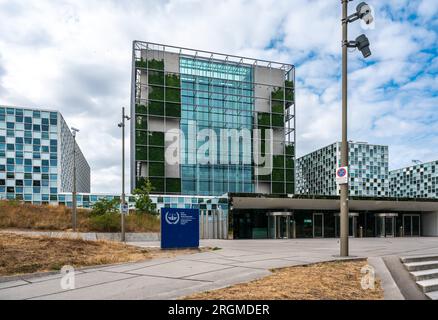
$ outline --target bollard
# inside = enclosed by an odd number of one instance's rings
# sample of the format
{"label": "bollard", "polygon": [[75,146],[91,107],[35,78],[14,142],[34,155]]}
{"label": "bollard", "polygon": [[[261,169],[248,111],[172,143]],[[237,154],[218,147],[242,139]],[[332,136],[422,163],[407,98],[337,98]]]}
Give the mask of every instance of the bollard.
{"label": "bollard", "polygon": [[363,228],[364,227],[360,226],[360,231],[359,229],[360,233],[359,231],[360,238],[363,238],[363,234],[364,236],[363,232]]}
{"label": "bollard", "polygon": [[400,228],[400,237],[404,237],[404,230],[402,225]]}

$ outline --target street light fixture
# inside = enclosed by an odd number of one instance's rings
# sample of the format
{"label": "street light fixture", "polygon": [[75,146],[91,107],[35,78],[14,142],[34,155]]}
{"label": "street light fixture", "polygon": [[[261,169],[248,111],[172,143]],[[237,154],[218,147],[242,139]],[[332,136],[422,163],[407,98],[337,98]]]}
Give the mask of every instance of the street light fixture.
{"label": "street light fixture", "polygon": [[[341,167],[348,167],[349,163],[348,156],[349,149],[348,144],[348,79],[348,48],[357,48],[362,54],[365,59],[371,55],[370,44],[368,38],[364,35],[357,37],[355,41],[348,42],[348,23],[361,19],[368,25],[374,21],[370,6],[362,1],[356,8],[356,12],[348,17],[348,2],[353,0],[341,0],[342,4],[342,135],[341,158]],[[340,253],[341,257],[347,257],[349,254],[349,206],[348,201],[349,185],[348,178],[346,183],[340,185],[341,192],[340,201]]]}
{"label": "street light fixture", "polygon": [[72,202],[72,223],[74,232],[78,231],[77,230],[77,193],[76,162],[76,136],[80,131],[79,129],[72,127],[71,130],[73,137],[74,142],[73,145],[73,181]]}
{"label": "street light fixture", "polygon": [[[364,21],[367,25],[371,24],[374,20],[370,6],[366,3],[365,2],[361,2],[357,7],[355,13],[351,15],[346,18],[347,22],[350,23],[360,19]],[[353,0],[348,0],[351,1]]]}
{"label": "street light fixture", "polygon": [[355,41],[351,41],[346,44],[348,48],[357,48],[362,54],[364,58],[369,58],[367,57],[371,56],[371,51],[369,47],[370,45],[370,43],[366,35],[363,34],[358,37],[357,37]]}
{"label": "street light fixture", "polygon": [[127,120],[131,120],[130,116],[125,115],[125,109],[123,106],[122,111],[122,122],[118,124],[118,127],[122,129],[122,188],[121,211],[121,241],[124,242],[126,241],[125,222],[125,216],[126,212],[125,211],[127,207],[125,189],[125,128],[126,126],[125,121]]}
{"label": "street light fixture", "polygon": [[358,50],[362,52],[364,58],[369,58],[367,57],[371,56],[371,51],[369,47],[370,45],[368,38],[367,39],[366,35],[362,34],[356,40],[356,45]]}

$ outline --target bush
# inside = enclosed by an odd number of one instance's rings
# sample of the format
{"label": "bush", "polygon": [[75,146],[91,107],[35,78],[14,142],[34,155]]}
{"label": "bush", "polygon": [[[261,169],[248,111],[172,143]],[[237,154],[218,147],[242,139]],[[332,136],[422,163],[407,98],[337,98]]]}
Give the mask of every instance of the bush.
{"label": "bush", "polygon": [[150,180],[146,180],[148,181],[144,181],[143,185],[138,188],[134,190],[134,195],[136,195],[136,208],[139,213],[143,213],[156,214],[156,212],[154,209],[152,201],[150,198],[150,193],[155,189],[152,184]]}
{"label": "bush", "polygon": [[106,213],[102,215],[95,215],[91,217],[90,218],[90,230],[97,232],[119,232],[121,229],[121,218],[120,214],[110,213]]}
{"label": "bush", "polygon": [[105,199],[101,199],[93,205],[91,213],[92,216],[102,216],[108,214],[115,214],[119,213],[119,208],[120,202],[118,199],[114,199],[110,200],[103,198]]}

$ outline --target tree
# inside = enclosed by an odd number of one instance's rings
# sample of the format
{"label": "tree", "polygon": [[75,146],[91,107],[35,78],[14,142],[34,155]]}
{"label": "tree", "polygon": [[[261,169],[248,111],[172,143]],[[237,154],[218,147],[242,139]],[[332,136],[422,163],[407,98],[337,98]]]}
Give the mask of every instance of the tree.
{"label": "tree", "polygon": [[102,198],[93,205],[91,214],[97,216],[102,216],[106,214],[115,214],[119,213],[119,205],[120,203],[118,199],[114,199],[110,200],[105,198]]}
{"label": "tree", "polygon": [[156,215],[157,213],[150,198],[150,194],[154,189],[151,182],[148,180],[139,188],[135,189],[133,193],[136,197],[136,208],[137,212],[142,213],[147,213]]}

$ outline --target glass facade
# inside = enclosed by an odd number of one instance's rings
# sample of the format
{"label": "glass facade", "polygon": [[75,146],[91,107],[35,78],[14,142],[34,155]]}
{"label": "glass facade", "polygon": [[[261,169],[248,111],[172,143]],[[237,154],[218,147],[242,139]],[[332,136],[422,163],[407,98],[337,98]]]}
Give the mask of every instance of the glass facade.
{"label": "glass facade", "polygon": [[[365,143],[350,143],[349,146],[350,179],[349,183],[350,195],[355,196],[384,197],[389,197],[389,158],[387,146],[372,145]],[[332,196],[339,195],[340,190],[336,183],[336,168],[341,167],[341,143],[335,143],[331,145],[316,151],[297,160],[297,193],[309,195],[325,195]]]}
{"label": "glass facade", "polygon": [[[295,110],[294,67],[290,65],[247,58],[135,41],[134,46],[132,72],[133,77],[131,103],[133,125],[131,131],[131,189],[140,187],[149,179],[156,194],[219,196],[229,192],[280,194],[293,194],[295,190]],[[169,145],[165,134],[173,129],[180,132],[180,151],[177,165],[166,162],[166,150]],[[256,155],[253,148],[256,128],[262,131],[259,144],[260,156],[271,159],[271,163],[256,163]],[[227,135],[238,134],[237,149],[230,138],[227,148],[222,145],[221,135],[225,130]],[[199,161],[200,151],[206,144],[210,146],[204,153],[208,161]],[[268,148],[268,131],[272,132],[272,149]],[[211,148],[212,138],[217,139],[216,150]],[[268,173],[259,173],[259,166],[268,168]],[[212,136],[202,136],[207,129]],[[246,133],[248,140],[241,139]]]}
{"label": "glass facade", "polygon": [[[67,128],[61,115],[57,112],[0,106],[0,199],[21,200],[37,204],[50,203],[56,204],[58,200],[58,193],[68,191],[66,180],[72,180],[72,176],[66,175],[63,171],[62,159],[66,158],[64,153],[69,151],[64,146],[67,138],[61,134],[63,128]],[[79,151],[78,156],[78,163],[81,169],[77,171],[81,181],[78,185],[78,190],[84,192],[89,191],[89,185],[90,169],[83,156]],[[71,158],[71,153],[66,156]]]}
{"label": "glass facade", "polygon": [[434,161],[405,168],[396,170],[390,172],[390,189],[392,197],[419,198],[438,198],[438,161]]}
{"label": "glass facade", "polygon": [[[253,78],[252,68],[244,66],[205,61],[182,57],[180,61],[182,88],[182,109],[181,126],[185,139],[183,143],[187,146],[190,138],[189,125],[192,120],[196,123],[195,134],[205,129],[212,129],[219,138],[222,129],[251,130],[253,126],[254,101]],[[234,155],[231,145],[227,151],[218,148],[216,158],[221,160],[225,153],[230,164],[234,156],[239,158],[239,164],[229,165],[212,164],[212,165],[182,164],[182,190],[183,194],[202,195],[220,195],[229,192],[243,192],[250,193],[254,192],[253,173],[253,167],[249,158],[244,165],[242,141],[239,141],[239,153]],[[183,163],[189,163],[189,157],[197,158],[196,151],[206,142],[202,141],[191,141],[194,145],[198,144],[196,150],[186,150],[182,155]]]}

